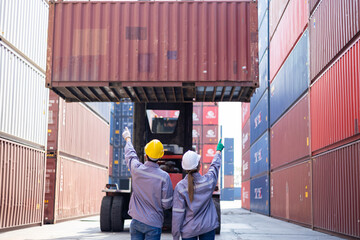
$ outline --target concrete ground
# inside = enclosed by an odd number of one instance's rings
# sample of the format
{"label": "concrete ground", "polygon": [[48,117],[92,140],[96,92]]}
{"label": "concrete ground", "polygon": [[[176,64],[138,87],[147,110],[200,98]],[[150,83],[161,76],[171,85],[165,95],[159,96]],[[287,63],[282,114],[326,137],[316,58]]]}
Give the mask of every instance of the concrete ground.
{"label": "concrete ground", "polygon": [[[221,202],[222,216],[221,234],[216,236],[216,240],[241,240],[245,239],[249,240],[266,239],[286,240],[289,239],[295,240],[312,239],[317,240],[340,239],[340,238],[321,233],[316,231],[293,224],[250,212],[240,208],[240,201],[232,202]],[[126,220],[125,225],[125,231],[121,233],[101,233],[99,226],[99,216],[95,216],[76,220],[58,223],[53,225],[47,225],[28,228],[0,233],[0,240],[48,240],[52,239],[61,240],[101,240],[130,239],[129,228],[130,220]],[[171,233],[163,233],[161,239],[164,240],[172,240]]]}

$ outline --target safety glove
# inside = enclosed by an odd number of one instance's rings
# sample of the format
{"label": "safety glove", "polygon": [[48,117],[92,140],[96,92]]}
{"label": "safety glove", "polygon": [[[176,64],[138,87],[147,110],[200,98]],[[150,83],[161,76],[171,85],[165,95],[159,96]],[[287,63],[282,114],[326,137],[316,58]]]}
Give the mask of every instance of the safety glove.
{"label": "safety glove", "polygon": [[123,133],[122,132],[122,136],[125,140],[126,141],[128,140],[126,139],[131,139],[131,135],[130,132],[126,126],[125,129]]}
{"label": "safety glove", "polygon": [[218,144],[216,150],[221,152],[223,150],[224,146],[222,143],[222,140],[220,139]]}

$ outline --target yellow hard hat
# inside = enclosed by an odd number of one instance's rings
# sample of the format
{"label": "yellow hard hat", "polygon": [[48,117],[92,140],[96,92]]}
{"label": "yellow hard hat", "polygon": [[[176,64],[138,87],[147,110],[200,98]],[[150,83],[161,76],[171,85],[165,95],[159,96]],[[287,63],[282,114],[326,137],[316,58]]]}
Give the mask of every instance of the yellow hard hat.
{"label": "yellow hard hat", "polygon": [[150,159],[154,160],[162,158],[164,154],[164,150],[163,145],[159,140],[155,139],[146,144],[145,149],[145,151],[146,155],[150,157]]}

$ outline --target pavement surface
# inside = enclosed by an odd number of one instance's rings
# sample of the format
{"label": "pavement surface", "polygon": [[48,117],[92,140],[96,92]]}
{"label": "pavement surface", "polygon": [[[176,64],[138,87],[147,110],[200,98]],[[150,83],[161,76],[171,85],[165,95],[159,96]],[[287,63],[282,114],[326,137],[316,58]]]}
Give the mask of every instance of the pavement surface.
{"label": "pavement surface", "polygon": [[[233,202],[221,202],[222,219],[221,230],[221,234],[215,237],[216,240],[253,240],[268,239],[285,240],[289,239],[294,240],[307,239],[321,240],[342,239],[322,233],[290,223],[247,211],[240,208],[240,201]],[[55,224],[32,227],[0,233],[0,240],[48,240],[52,239],[59,240],[123,240],[130,239],[129,228],[130,220],[126,220],[125,225],[125,231],[120,233],[101,233],[99,226],[99,216],[94,216]],[[172,233],[163,233],[161,239],[164,240],[172,240]]]}

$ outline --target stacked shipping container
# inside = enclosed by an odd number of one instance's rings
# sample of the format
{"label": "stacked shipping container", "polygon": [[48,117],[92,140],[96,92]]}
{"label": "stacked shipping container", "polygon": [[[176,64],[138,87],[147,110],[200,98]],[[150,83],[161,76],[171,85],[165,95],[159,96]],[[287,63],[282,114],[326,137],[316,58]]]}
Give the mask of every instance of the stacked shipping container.
{"label": "stacked shipping container", "polygon": [[234,176],[234,138],[225,138],[224,141],[224,155],[223,166],[224,170],[223,183],[221,191],[221,200],[232,201],[235,199]]}
{"label": "stacked shipping container", "polygon": [[1,171],[0,178],[0,229],[4,229],[42,223],[43,219],[45,166],[45,155],[49,91],[44,87],[45,81],[46,46],[47,33],[48,5],[45,1],[37,0],[31,2],[21,3],[16,1],[11,3],[8,1],[0,7],[0,116],[0,167]]}

